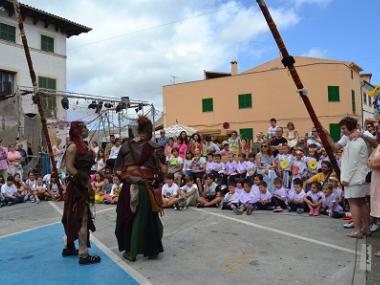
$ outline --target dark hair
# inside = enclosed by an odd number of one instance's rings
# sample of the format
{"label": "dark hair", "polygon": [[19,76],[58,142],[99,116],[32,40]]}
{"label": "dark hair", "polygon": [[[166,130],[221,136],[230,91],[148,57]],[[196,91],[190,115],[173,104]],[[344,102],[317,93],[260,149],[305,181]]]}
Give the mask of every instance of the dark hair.
{"label": "dark hair", "polygon": [[303,184],[302,179],[298,178],[297,178],[293,180],[293,185],[298,185],[302,186]]}
{"label": "dark hair", "polygon": [[194,181],[193,177],[192,176],[188,176],[188,175],[184,177],[184,181],[187,182]]}
{"label": "dark hair", "polygon": [[324,164],[330,169],[332,166],[331,162],[327,160],[324,160],[320,163],[323,164]]}
{"label": "dark hair", "polygon": [[276,122],[278,121],[274,118],[272,118],[271,117],[270,122]]}
{"label": "dark hair", "polygon": [[137,130],[138,133],[143,134],[147,134],[149,139],[150,139],[153,131],[153,125],[149,118],[148,118],[145,116],[139,116],[137,120],[138,125]]}
{"label": "dark hair", "polygon": [[321,189],[321,184],[316,182],[314,182],[310,184],[312,185],[310,186],[316,186],[319,192]]}
{"label": "dark hair", "polygon": [[174,151],[179,152],[178,148],[173,148],[171,151],[172,154]]}
{"label": "dark hair", "polygon": [[245,179],[244,179],[242,184],[244,184],[242,185],[246,184],[250,186],[252,186],[252,184],[249,180]]}
{"label": "dark hair", "polygon": [[345,117],[339,122],[339,124],[342,128],[342,126],[346,126],[346,128],[350,131],[352,131],[357,128],[357,120],[355,118],[351,117],[347,117],[349,116]]}
{"label": "dark hair", "polygon": [[236,183],[232,181],[231,180],[228,184],[228,188],[230,186],[236,187]]}
{"label": "dark hair", "polygon": [[10,174],[7,178],[7,181],[12,182],[14,181],[14,177],[11,175]]}
{"label": "dark hair", "polygon": [[282,180],[280,177],[276,177],[273,182],[274,183],[281,183],[281,185],[283,181]]}
{"label": "dark hair", "polygon": [[248,158],[252,158],[253,156],[253,159],[256,155],[256,154],[252,152],[248,154]]}
{"label": "dark hair", "polygon": [[166,175],[166,179],[174,180],[174,174],[172,173],[170,173]]}
{"label": "dark hair", "polygon": [[241,153],[240,152],[239,157],[243,157],[241,158],[246,159],[246,154],[245,153]]}
{"label": "dark hair", "polygon": [[208,178],[212,180],[214,180],[214,175],[210,173],[206,175],[205,179],[209,179]]}
{"label": "dark hair", "polygon": [[265,181],[261,181],[259,184],[259,186],[267,187],[267,183]]}
{"label": "dark hair", "polygon": [[235,186],[238,182],[239,183],[243,185],[243,179],[236,179],[235,182]]}
{"label": "dark hair", "polygon": [[259,181],[263,181],[263,175],[261,174],[256,174],[255,173],[254,178],[257,177],[261,180]]}
{"label": "dark hair", "polygon": [[219,154],[215,154],[214,157],[218,157],[221,158],[221,155]]}
{"label": "dark hair", "polygon": [[[201,143],[202,142],[202,138],[200,134],[199,133],[195,133],[190,137],[193,138],[196,142]],[[198,138],[196,141],[194,137],[197,135],[198,137]]]}

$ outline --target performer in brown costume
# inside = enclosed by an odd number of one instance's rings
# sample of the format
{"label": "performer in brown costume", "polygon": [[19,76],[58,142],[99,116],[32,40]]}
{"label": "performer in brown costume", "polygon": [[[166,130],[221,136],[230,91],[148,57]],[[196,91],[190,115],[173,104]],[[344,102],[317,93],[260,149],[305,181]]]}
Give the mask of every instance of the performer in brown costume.
{"label": "performer in brown costume", "polygon": [[[84,140],[88,135],[88,130],[84,123],[79,121],[73,121],[71,125],[69,133],[70,139],[65,155],[65,163],[67,171],[70,175],[66,191],[62,221],[67,239],[67,245],[62,252],[62,256],[68,256],[79,255],[79,264],[84,265],[98,263],[102,260],[99,256],[92,256],[88,254],[88,247],[90,247],[89,236],[89,230],[96,231],[90,209],[90,175],[91,167],[94,163],[94,153],[88,147]],[[74,241],[79,239],[79,252],[75,248]]]}
{"label": "performer in brown costume", "polygon": [[124,252],[123,257],[130,261],[135,261],[138,254],[142,254],[146,257],[155,258],[164,250],[162,244],[163,226],[159,217],[162,208],[162,199],[158,176],[163,175],[166,171],[164,149],[151,140],[153,128],[151,121],[144,116],[140,116],[138,120],[138,134],[134,139],[130,139],[124,143],[120,150],[118,157],[115,163],[115,171],[123,180],[123,188],[120,194],[117,207],[117,217],[115,233],[118,241],[119,250]]}

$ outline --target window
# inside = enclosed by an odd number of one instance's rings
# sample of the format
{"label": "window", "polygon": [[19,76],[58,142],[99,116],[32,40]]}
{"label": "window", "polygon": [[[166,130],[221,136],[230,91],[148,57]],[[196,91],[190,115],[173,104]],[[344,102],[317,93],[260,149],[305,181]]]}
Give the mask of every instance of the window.
{"label": "window", "polygon": [[340,101],[339,86],[328,86],[328,102],[338,102]]}
{"label": "window", "polygon": [[240,129],[240,137],[243,139],[244,138],[248,140],[248,141],[253,139],[253,129],[251,128],[244,128]]}
{"label": "window", "polygon": [[250,94],[240,94],[238,98],[239,108],[239,109],[252,108],[252,95]]}
{"label": "window", "polygon": [[339,125],[339,124],[334,123],[330,123],[329,127],[329,131],[331,136],[334,141],[335,142],[336,142],[340,139],[341,135],[341,129]]}
{"label": "window", "polygon": [[16,40],[16,28],[13,26],[8,25],[1,23],[0,24],[0,39],[2,39],[8,41],[15,42]]}
{"label": "window", "polygon": [[213,98],[205,98],[203,99],[202,100],[202,112],[213,112]]}
{"label": "window", "polygon": [[351,68],[351,79],[354,79],[354,72]]}
{"label": "window", "polygon": [[367,94],[365,93],[363,93],[362,97],[363,95],[363,102],[366,106],[367,104]]}
{"label": "window", "polygon": [[[56,97],[53,95],[43,95],[41,98],[42,106],[45,112],[46,117],[49,118],[56,118],[56,108],[57,110]],[[51,78],[43,77],[38,77],[38,87],[41,88],[47,89],[56,90],[56,80]]]}
{"label": "window", "polygon": [[352,106],[352,110],[353,114],[356,114],[356,106],[355,95],[355,91],[353,90],[351,90]]}
{"label": "window", "polygon": [[54,38],[52,38],[47,36],[41,35],[41,50],[49,52],[54,52]]}
{"label": "window", "polygon": [[5,71],[0,70],[0,97],[3,96],[7,96],[12,94],[13,93],[14,85],[14,73],[12,73]]}
{"label": "window", "polygon": [[369,95],[368,98],[368,105],[372,107],[372,99]]}

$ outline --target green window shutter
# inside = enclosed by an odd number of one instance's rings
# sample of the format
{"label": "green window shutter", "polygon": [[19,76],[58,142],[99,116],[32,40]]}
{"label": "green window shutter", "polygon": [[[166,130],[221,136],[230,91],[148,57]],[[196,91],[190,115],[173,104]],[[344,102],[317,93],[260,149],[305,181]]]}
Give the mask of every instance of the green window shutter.
{"label": "green window shutter", "polygon": [[330,135],[334,141],[335,142],[336,142],[340,139],[341,135],[341,129],[339,124],[334,123],[330,123],[329,128]]}
{"label": "green window shutter", "polygon": [[250,94],[240,94],[238,97],[239,109],[252,108],[252,95]]}
{"label": "green window shutter", "polygon": [[202,100],[202,112],[213,112],[213,98],[205,98],[203,99]]}
{"label": "green window shutter", "polygon": [[365,93],[363,93],[362,97],[363,95],[363,102],[366,106],[367,104],[367,94]]}
{"label": "green window shutter", "polygon": [[368,105],[371,106],[372,106],[372,97],[368,96]]}
{"label": "green window shutter", "polygon": [[1,23],[0,24],[0,39],[6,40],[7,41],[16,42],[16,27],[8,25]]}
{"label": "green window shutter", "polygon": [[49,52],[54,52],[54,38],[52,38],[47,36],[41,35],[41,50]]}
{"label": "green window shutter", "polygon": [[[46,117],[55,119],[57,117],[56,114],[57,108],[56,101],[56,97],[51,95],[43,95],[42,98],[42,106],[45,112]],[[45,77],[38,77],[38,87],[40,88],[47,89],[56,90],[56,79],[49,78]]]}
{"label": "green window shutter", "polygon": [[355,91],[353,90],[351,90],[352,104],[352,110],[353,114],[356,114],[356,106],[355,95]]}
{"label": "green window shutter", "polygon": [[247,139],[248,140],[252,140],[253,138],[253,129],[251,128],[243,128],[239,130],[240,134],[240,137],[243,138]]}
{"label": "green window shutter", "polygon": [[328,86],[328,102],[338,102],[340,101],[340,97],[339,86]]}

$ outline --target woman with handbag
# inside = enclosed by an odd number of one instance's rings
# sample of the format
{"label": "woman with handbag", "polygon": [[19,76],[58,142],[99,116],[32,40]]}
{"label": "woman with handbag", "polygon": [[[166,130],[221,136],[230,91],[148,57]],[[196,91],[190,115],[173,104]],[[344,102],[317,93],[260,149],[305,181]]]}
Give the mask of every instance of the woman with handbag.
{"label": "woman with handbag", "polygon": [[136,261],[136,257],[139,253],[151,259],[156,258],[163,250],[162,242],[163,226],[160,220],[159,215],[162,210],[161,178],[166,172],[164,148],[151,140],[153,128],[152,122],[146,116],[140,116],[138,119],[137,136],[124,142],[115,163],[115,171],[123,180],[123,187],[120,193],[117,208],[117,216],[115,234],[117,238],[118,242],[119,251],[124,251],[123,257],[130,261]]}

